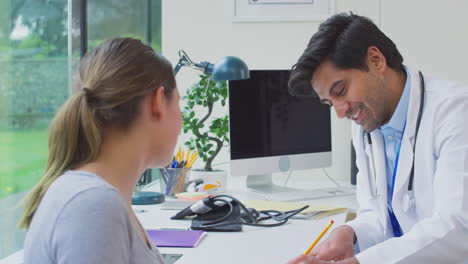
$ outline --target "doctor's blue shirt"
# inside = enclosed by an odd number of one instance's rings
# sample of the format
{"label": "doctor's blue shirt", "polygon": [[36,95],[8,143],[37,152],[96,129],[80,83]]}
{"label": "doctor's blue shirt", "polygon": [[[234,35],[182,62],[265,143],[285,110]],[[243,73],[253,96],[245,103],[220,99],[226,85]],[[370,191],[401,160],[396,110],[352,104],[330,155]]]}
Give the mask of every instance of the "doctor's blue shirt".
{"label": "doctor's blue shirt", "polygon": [[404,67],[407,76],[405,85],[403,91],[402,95],[396,109],[388,123],[384,125],[379,128],[384,136],[385,149],[386,157],[386,168],[388,199],[388,203],[390,204],[392,200],[392,193],[393,175],[397,153],[402,140],[403,135],[407,116],[410,92],[410,79],[411,77],[406,67]]}
{"label": "doctor's blue shirt", "polygon": [[395,164],[398,158],[401,145],[402,137],[404,133],[408,108],[409,100],[411,78],[406,67],[404,68],[407,77],[403,91],[398,104],[389,122],[379,128],[383,134],[385,147],[386,161],[387,196],[388,212],[393,231],[395,237],[399,237],[403,234],[398,220],[394,214],[392,208],[393,190],[394,178]]}

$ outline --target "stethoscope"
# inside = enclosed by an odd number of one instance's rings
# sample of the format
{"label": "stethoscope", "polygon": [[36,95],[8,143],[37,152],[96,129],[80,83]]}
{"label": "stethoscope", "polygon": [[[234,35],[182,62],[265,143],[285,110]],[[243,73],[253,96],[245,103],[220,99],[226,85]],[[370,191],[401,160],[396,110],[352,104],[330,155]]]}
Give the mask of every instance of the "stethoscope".
{"label": "stethoscope", "polygon": [[[420,96],[420,102],[418,114],[416,122],[415,133],[415,138],[413,146],[413,154],[415,153],[415,149],[422,115],[424,105],[425,87],[424,76],[419,70],[420,87],[421,91]],[[368,142],[370,154],[372,160],[370,161],[372,165],[372,173],[368,173],[369,175],[369,183],[375,187],[373,189],[371,186],[372,192],[372,198],[380,197],[378,193],[377,186],[377,181],[374,156],[372,149],[372,141],[370,133],[366,133],[367,135]],[[412,192],[413,188],[414,174],[414,170],[415,158],[413,157],[412,165],[409,179],[408,188],[408,193]],[[372,177],[373,174],[373,179]],[[410,198],[412,201],[411,197]]]}

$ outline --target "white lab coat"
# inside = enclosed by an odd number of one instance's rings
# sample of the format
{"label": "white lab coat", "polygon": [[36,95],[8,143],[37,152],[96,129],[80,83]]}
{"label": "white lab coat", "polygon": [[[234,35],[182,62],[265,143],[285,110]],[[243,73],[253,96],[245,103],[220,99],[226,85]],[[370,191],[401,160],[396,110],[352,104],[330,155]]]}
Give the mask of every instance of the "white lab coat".
{"label": "white lab coat", "polygon": [[[375,162],[377,194],[374,198],[371,194],[372,162],[367,138],[362,127],[352,124],[353,143],[356,150],[356,161],[359,171],[357,177],[357,197],[359,205],[358,215],[356,219],[348,223],[355,231],[360,252],[355,256],[361,264],[373,263],[468,263],[468,87],[441,80],[435,80],[424,74],[425,84],[425,100],[415,153],[413,154],[414,135],[420,102],[420,80],[417,71],[409,71],[411,75],[411,88],[405,132],[403,136],[392,207],[404,234],[401,238],[393,238],[393,232],[388,215],[387,200],[386,165],[383,136],[379,129],[371,133]],[[413,192],[407,190],[413,157],[415,164]]]}

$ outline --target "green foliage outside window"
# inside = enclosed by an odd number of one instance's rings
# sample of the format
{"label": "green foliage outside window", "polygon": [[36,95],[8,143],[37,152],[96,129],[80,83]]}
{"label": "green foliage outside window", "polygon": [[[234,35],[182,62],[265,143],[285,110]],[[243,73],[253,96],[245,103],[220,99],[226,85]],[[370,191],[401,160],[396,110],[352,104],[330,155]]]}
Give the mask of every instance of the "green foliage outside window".
{"label": "green foliage outside window", "polygon": [[[33,186],[42,175],[47,157],[48,127],[54,115],[69,95],[68,64],[68,0],[27,1],[20,0],[0,1],[0,139],[3,139],[0,148],[0,198],[27,190]],[[103,0],[95,1],[88,0],[88,28],[89,32],[88,45],[89,50],[110,37],[132,37],[146,41],[146,3],[135,0]],[[157,12],[161,7],[161,1],[153,1],[153,27],[152,46],[157,50],[161,50],[161,19]],[[78,47],[74,47],[74,56],[78,59]],[[13,33],[19,29],[24,33],[19,36]]]}

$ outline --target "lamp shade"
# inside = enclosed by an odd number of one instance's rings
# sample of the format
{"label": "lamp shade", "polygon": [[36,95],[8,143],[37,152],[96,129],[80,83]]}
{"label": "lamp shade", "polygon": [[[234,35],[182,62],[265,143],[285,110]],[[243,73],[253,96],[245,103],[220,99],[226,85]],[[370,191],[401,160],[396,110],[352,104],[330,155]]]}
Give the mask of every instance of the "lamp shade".
{"label": "lamp shade", "polygon": [[239,58],[232,56],[228,56],[223,58],[215,64],[213,66],[212,64],[208,66],[208,70],[211,74],[211,79],[215,81],[234,80],[240,80],[249,78],[249,70],[247,64]]}

